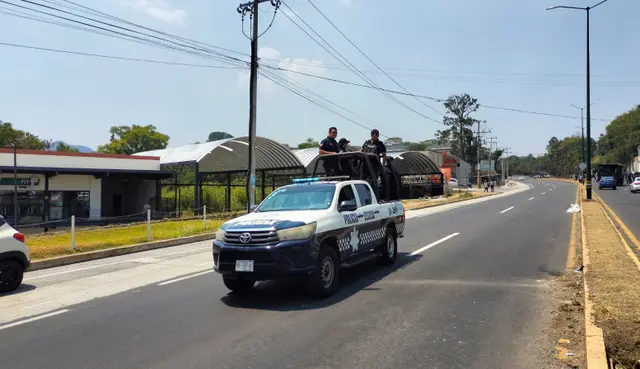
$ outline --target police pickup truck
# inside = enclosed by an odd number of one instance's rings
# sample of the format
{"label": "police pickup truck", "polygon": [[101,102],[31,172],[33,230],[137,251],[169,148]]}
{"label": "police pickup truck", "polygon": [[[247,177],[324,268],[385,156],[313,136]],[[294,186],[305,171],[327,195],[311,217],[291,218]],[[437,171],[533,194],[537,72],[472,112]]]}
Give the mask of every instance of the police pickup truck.
{"label": "police pickup truck", "polygon": [[[292,184],[277,188],[250,213],[224,223],[216,233],[213,245],[213,269],[220,273],[227,288],[233,291],[249,291],[257,281],[286,277],[305,278],[310,292],[317,296],[327,297],[334,293],[339,285],[339,271],[341,266],[352,266],[375,257],[381,265],[390,265],[396,262],[397,254],[397,239],[403,236],[405,221],[405,213],[402,203],[397,199],[384,198],[379,200],[379,192],[389,193],[389,176],[392,183],[397,176],[384,170],[382,165],[373,172],[369,160],[361,161],[369,174],[378,174],[379,178],[355,179],[351,176],[315,177],[294,179]],[[350,153],[334,155],[365,159],[371,154]]]}

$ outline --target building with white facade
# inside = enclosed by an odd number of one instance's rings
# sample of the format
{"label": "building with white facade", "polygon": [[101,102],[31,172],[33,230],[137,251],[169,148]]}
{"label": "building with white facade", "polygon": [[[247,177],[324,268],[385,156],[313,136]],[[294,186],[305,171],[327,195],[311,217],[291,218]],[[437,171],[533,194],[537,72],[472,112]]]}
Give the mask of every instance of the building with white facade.
{"label": "building with white facade", "polygon": [[159,180],[172,177],[173,173],[160,170],[160,158],[152,156],[139,156],[87,153],[23,150],[16,150],[0,148],[0,212],[9,222],[14,223],[15,191],[17,186],[18,224],[38,223],[48,221],[68,219],[73,215],[78,219],[97,219],[105,217],[115,217],[144,212],[145,204],[156,210],[160,193]]}

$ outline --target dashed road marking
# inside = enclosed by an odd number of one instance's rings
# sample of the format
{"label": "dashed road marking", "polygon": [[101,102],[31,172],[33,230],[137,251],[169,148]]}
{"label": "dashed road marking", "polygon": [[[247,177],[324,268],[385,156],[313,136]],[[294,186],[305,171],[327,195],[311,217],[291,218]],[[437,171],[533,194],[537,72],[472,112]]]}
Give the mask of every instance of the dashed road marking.
{"label": "dashed road marking", "polygon": [[414,256],[423,252],[429,249],[456,236],[460,234],[459,232],[456,232],[441,239],[427,245],[417,250],[413,251],[410,255],[410,256]]}
{"label": "dashed road marking", "polygon": [[0,326],[0,330],[6,329],[20,325],[32,322],[50,317],[58,315],[65,313],[69,311],[68,309],[62,309],[64,310],[60,310],[45,314],[22,320],[17,321]]}
{"label": "dashed road marking", "polygon": [[528,199],[529,201],[535,199],[535,197],[532,197]]}
{"label": "dashed road marking", "polygon": [[502,214],[507,212],[513,209],[515,207],[513,206],[511,207],[510,207],[501,211],[500,213]]}
{"label": "dashed road marking", "polygon": [[205,271],[198,273],[179,278],[163,282],[158,284],[158,286],[162,286],[166,285],[196,277],[203,275],[208,274],[213,272],[213,270],[205,270]]}
{"label": "dashed road marking", "polygon": [[547,192],[543,192],[543,193],[540,194],[543,195]]}

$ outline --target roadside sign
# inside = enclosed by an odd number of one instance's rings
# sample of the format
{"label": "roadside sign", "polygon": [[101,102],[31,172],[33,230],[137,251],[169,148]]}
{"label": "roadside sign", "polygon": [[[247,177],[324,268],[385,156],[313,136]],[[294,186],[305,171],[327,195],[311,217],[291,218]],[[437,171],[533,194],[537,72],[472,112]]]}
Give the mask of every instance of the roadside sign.
{"label": "roadside sign", "polygon": [[585,170],[586,166],[587,165],[583,162],[581,162],[578,166],[581,170]]}

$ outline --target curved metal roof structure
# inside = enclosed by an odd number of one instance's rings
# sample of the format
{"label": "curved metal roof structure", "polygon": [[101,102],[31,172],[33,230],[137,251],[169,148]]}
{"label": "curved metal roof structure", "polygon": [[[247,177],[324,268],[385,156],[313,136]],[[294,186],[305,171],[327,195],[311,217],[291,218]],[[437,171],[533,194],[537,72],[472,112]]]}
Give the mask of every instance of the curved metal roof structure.
{"label": "curved metal roof structure", "polygon": [[[242,172],[247,170],[248,160],[248,137],[239,137],[208,142],[200,144],[193,144],[172,148],[149,151],[135,154],[142,156],[159,156],[161,166],[187,164],[198,164],[198,172],[207,173]],[[255,151],[256,159],[256,170],[304,169],[303,164],[293,152],[276,141],[263,137],[256,137]]]}
{"label": "curved metal roof structure", "polygon": [[[312,164],[319,155],[319,148],[308,148],[306,149],[296,149],[291,151],[297,156],[297,158],[301,161],[305,168],[310,168]],[[358,151],[360,148],[353,146],[348,146],[347,149],[348,152]]]}
{"label": "curved metal roof structure", "polygon": [[406,151],[402,152],[388,152],[387,155],[393,158],[392,164],[394,168],[399,175],[435,174],[441,173],[441,169],[424,153],[420,151]]}

